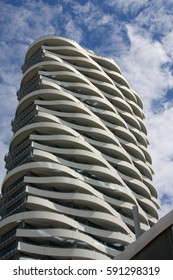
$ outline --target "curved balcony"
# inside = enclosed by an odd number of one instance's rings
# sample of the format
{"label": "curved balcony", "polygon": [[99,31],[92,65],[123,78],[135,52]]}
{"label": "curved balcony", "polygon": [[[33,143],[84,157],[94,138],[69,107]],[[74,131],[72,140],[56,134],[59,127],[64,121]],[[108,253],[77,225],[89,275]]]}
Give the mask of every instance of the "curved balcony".
{"label": "curved balcony", "polygon": [[137,204],[139,211],[139,217],[142,233],[147,230],[157,221],[158,217],[157,211],[159,207],[156,190],[152,182],[153,172],[148,147],[147,130],[143,122],[144,116],[142,103],[140,97],[130,86],[113,60],[98,55],[81,47],[73,41],[59,36],[45,36],[33,43],[28,50],[23,67],[23,75],[18,93],[19,102],[16,111],[15,117],[12,123],[13,135],[9,147],[9,152],[5,157],[7,172],[2,185],[1,209],[0,236],[2,241],[1,252],[1,258],[38,259],[112,259],[128,244],[135,239],[134,233],[133,206]]}

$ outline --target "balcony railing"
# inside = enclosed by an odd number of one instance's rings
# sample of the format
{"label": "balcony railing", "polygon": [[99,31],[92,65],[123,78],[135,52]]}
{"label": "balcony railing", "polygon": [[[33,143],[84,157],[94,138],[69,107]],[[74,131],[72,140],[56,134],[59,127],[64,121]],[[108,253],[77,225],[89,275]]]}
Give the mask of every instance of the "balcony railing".
{"label": "balcony railing", "polygon": [[22,69],[23,73],[32,66],[37,63],[41,62],[43,57],[44,57],[44,51],[41,49],[40,49],[32,56],[23,64]]}
{"label": "balcony railing", "polygon": [[12,160],[14,161],[7,163],[9,164],[6,164],[7,173],[12,170],[12,169],[25,163],[32,155],[31,149],[28,149],[24,155],[17,160],[18,159]]}
{"label": "balcony railing", "polygon": [[24,111],[17,115],[11,123],[12,127],[15,127],[16,123],[20,122],[18,121],[22,122],[30,113],[31,112],[35,109],[36,105],[32,103],[31,105],[27,107]]}
{"label": "balcony railing", "polygon": [[18,188],[18,187],[23,185],[23,183],[24,177],[22,177],[9,186],[4,194],[7,194],[11,192],[15,189]]}
{"label": "balcony railing", "polygon": [[3,208],[7,207],[9,205],[15,200],[17,199],[25,193],[26,188],[23,186],[24,187],[20,188],[8,197],[6,198],[5,203],[3,206]]}
{"label": "balcony railing", "polygon": [[5,233],[5,234],[1,236],[0,241],[1,246],[8,242],[14,238],[16,233],[16,228],[17,227],[13,228],[9,231]]}
{"label": "balcony railing", "polygon": [[12,242],[6,246],[1,250],[0,251],[0,257],[1,261],[2,259],[6,259],[7,257],[8,256],[14,252],[15,252],[17,248],[18,243],[16,240]]}
{"label": "balcony railing", "polygon": [[40,82],[40,76],[36,74],[32,79],[28,81],[25,85],[21,87],[17,93],[18,98],[19,102],[24,96],[37,89],[38,89]]}
{"label": "balcony railing", "polygon": [[10,152],[5,155],[5,160],[6,162],[11,161],[11,160],[13,157],[14,156],[15,158],[15,154],[19,152],[19,154],[21,150],[26,148],[24,147],[30,144],[30,140],[29,138],[25,138],[22,142],[19,143],[15,146],[14,147]]}
{"label": "balcony railing", "polygon": [[20,199],[13,204],[9,207],[8,207],[6,211],[2,217],[3,219],[6,218],[11,215],[15,213],[16,213],[16,211],[24,205],[26,201],[27,197],[22,197],[24,198]]}
{"label": "balcony railing", "polygon": [[14,133],[20,129],[21,128],[31,123],[36,116],[36,111],[34,107],[33,107],[32,111],[29,112],[24,115],[21,119],[19,118],[15,119],[12,123],[12,129]]}

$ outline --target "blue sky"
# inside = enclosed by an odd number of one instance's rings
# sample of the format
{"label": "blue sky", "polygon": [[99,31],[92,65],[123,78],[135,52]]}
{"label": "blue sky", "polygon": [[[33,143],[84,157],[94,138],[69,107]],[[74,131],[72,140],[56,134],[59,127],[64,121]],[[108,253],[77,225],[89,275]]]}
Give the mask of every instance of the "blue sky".
{"label": "blue sky", "polygon": [[158,192],[161,205],[160,216],[164,215],[173,208],[173,43],[173,0],[92,0],[88,1],[82,0],[43,0],[41,1],[29,0],[24,1],[20,0],[7,1],[0,0],[0,96],[1,100],[0,113],[0,185],[5,175],[4,160],[4,156],[8,151],[9,140],[12,136],[11,127],[11,121],[14,116],[17,103],[16,92],[19,87],[22,74],[20,69],[28,46],[36,39],[44,35],[51,34],[61,35],[67,37],[76,41],[84,47],[91,49],[100,54],[108,56],[114,59],[118,64],[132,87],[138,92],[142,99],[146,117],[145,121],[148,129],[148,136],[150,143],[149,149],[152,156],[155,174],[154,181]]}

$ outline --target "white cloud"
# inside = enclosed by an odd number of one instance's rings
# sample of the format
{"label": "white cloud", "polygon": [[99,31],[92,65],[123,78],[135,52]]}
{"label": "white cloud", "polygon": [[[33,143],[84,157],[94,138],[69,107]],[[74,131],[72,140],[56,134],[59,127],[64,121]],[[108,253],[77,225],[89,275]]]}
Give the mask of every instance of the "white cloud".
{"label": "white cloud", "polygon": [[115,7],[121,10],[121,12],[126,13],[131,12],[136,13],[139,9],[144,7],[148,5],[149,0],[137,0],[139,1],[134,0],[130,0],[126,1],[122,0],[115,1],[117,0],[108,0],[107,3],[109,5],[112,7]]}
{"label": "white cloud", "polygon": [[76,25],[74,20],[70,19],[69,19],[65,26],[65,32],[66,30],[65,35],[69,38],[74,39],[75,41],[79,43],[81,42],[83,33],[81,29]]}
{"label": "white cloud", "polygon": [[110,14],[103,12],[103,11],[100,6],[98,9],[98,6],[93,4],[91,1],[89,1],[82,5],[81,3],[77,2],[73,2],[72,7],[76,17],[76,19],[75,17],[76,23],[84,25],[87,29],[87,31],[91,31],[90,32],[97,29],[102,26],[109,24],[110,24],[113,19],[113,18]]}
{"label": "white cloud", "polygon": [[163,37],[162,41],[164,48],[165,49],[167,53],[170,58],[170,59],[173,63],[173,31],[170,32]]}
{"label": "white cloud", "polygon": [[155,172],[154,181],[158,191],[160,199],[163,205],[168,204],[167,201],[162,200],[165,194],[170,197],[170,201],[172,198],[172,204],[169,202],[169,207],[173,206],[173,172],[172,173],[173,167],[173,144],[172,146],[173,140],[173,107],[164,110],[161,114],[152,115],[150,112],[147,123],[149,129],[150,147],[151,153],[153,160],[153,165]]}
{"label": "white cloud", "polygon": [[173,1],[171,0],[163,1],[165,0],[156,0],[158,1],[150,0],[152,1],[148,1],[148,4],[144,10],[136,17],[134,21],[139,27],[144,28],[151,34],[149,35],[153,35],[156,40],[159,40],[163,37],[170,32],[171,32],[173,23],[172,10]]}
{"label": "white cloud", "polygon": [[152,100],[160,98],[164,96],[167,90],[173,86],[173,78],[169,68],[163,68],[162,66],[169,62],[169,58],[167,55],[165,50],[160,42],[156,42],[151,39],[147,33],[142,33],[135,27],[131,25],[127,25],[127,30],[130,41],[130,47],[128,51],[120,57],[119,62],[122,66],[123,71],[127,77],[131,85],[139,92],[145,106],[145,110],[149,110],[150,105]]}
{"label": "white cloud", "polygon": [[[0,3],[1,15],[1,23],[5,28],[1,30],[1,35],[7,42],[14,40],[14,42],[18,41],[22,42],[31,43],[32,40],[46,34],[53,34],[56,32],[55,29],[54,20],[60,17],[62,12],[62,5],[54,5],[53,9],[52,6],[41,1],[36,1],[25,1],[24,5],[17,6],[10,4]],[[56,29],[58,29],[57,25]]]}

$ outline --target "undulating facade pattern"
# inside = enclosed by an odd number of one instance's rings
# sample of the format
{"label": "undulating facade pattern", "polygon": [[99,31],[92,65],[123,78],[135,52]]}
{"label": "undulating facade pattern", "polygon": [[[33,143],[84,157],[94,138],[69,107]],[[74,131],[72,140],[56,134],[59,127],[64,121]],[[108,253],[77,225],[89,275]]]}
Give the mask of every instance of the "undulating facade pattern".
{"label": "undulating facade pattern", "polygon": [[133,213],[133,206],[138,205],[141,231],[144,232],[157,222],[158,216],[158,210],[157,193],[152,181],[153,170],[151,164],[151,159],[147,148],[148,142],[141,99],[122,75],[120,69],[113,60],[103,57],[83,48],[73,41],[57,36],[48,36],[40,39],[33,43],[26,54],[25,62],[22,68],[23,74],[20,88],[17,94],[19,102],[16,111],[15,117],[12,123],[13,137],[10,143],[9,152],[5,158],[7,173],[2,186],[0,233],[0,259],[112,259],[117,256],[124,247],[135,240]]}

